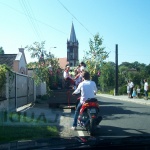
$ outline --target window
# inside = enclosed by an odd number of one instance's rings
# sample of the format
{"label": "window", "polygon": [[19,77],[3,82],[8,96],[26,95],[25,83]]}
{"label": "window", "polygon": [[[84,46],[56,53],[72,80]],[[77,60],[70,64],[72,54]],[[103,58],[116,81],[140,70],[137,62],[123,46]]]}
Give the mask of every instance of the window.
{"label": "window", "polygon": [[73,59],[73,55],[71,53],[70,55],[70,59]]}
{"label": "window", "polygon": [[23,67],[21,67],[19,73],[23,74],[27,74],[25,72],[25,68]]}
{"label": "window", "polygon": [[71,66],[74,64],[70,63],[70,67]]}

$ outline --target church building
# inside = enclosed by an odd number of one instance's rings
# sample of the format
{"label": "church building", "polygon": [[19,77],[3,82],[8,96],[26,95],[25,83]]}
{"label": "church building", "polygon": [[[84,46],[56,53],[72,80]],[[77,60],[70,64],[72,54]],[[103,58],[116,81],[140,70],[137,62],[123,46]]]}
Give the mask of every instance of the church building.
{"label": "church building", "polygon": [[72,67],[77,66],[79,62],[78,55],[79,53],[78,52],[79,44],[77,39],[76,36],[73,23],[72,24],[70,36],[70,37],[69,41],[67,38],[67,61],[68,61],[70,66]]}

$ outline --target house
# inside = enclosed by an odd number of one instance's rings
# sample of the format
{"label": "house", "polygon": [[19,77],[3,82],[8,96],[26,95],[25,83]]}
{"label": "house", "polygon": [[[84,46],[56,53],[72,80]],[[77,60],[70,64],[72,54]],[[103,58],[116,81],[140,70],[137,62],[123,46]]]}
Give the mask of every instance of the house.
{"label": "house", "polygon": [[28,76],[28,73],[27,64],[24,52],[24,48],[19,48],[19,50],[18,54],[0,54],[0,65],[5,64],[9,67],[10,67],[13,72],[12,74],[15,75],[13,79],[12,77],[10,81],[9,75],[8,77],[6,74],[6,83],[8,84],[5,84],[0,93],[0,110],[3,109],[5,109],[9,111],[16,111],[18,108],[30,103],[33,103],[36,99],[36,93],[34,81],[31,77]]}
{"label": "house", "polygon": [[128,72],[137,73],[137,70],[133,68],[127,70]]}
{"label": "house", "polygon": [[24,48],[19,48],[19,50],[18,54],[0,54],[0,65],[5,64],[11,68],[12,70],[12,71],[23,74],[27,75],[28,74],[28,70],[26,64],[27,66],[26,58],[24,52]]}

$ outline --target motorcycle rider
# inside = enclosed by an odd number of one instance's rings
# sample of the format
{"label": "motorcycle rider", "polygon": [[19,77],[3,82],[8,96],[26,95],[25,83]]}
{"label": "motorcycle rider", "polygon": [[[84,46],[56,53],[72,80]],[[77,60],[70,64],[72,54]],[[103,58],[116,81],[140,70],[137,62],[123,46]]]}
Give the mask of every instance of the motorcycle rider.
{"label": "motorcycle rider", "polygon": [[84,71],[83,74],[83,80],[85,81],[83,81],[79,84],[77,88],[72,94],[72,95],[77,94],[81,92],[80,102],[78,104],[76,108],[74,117],[73,126],[71,128],[72,130],[76,130],[77,124],[77,120],[79,115],[80,109],[83,103],[89,98],[94,98],[97,91],[97,88],[95,82],[90,80],[90,73],[86,71]]}

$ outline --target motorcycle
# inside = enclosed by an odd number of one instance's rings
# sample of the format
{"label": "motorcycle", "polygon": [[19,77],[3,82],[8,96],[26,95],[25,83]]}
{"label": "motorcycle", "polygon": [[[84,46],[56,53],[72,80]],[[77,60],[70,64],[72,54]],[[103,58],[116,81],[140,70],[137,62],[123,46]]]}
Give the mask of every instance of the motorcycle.
{"label": "motorcycle", "polygon": [[[99,125],[100,121],[101,123],[102,117],[100,115],[100,110],[98,102],[99,101],[95,98],[90,98],[92,99],[87,99],[83,105],[82,106],[79,113],[78,120],[78,125],[84,129],[87,130],[90,135],[94,135],[96,131],[97,125]],[[81,98],[78,98],[78,103],[80,99]]]}

